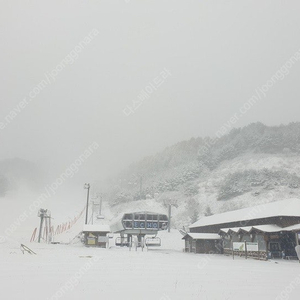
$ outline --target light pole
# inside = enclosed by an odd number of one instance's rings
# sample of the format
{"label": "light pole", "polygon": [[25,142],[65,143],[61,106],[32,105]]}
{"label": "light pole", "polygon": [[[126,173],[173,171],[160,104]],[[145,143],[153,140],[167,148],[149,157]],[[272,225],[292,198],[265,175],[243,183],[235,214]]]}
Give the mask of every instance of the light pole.
{"label": "light pole", "polygon": [[88,220],[88,210],[89,196],[90,184],[86,183],[84,185],[84,189],[87,189],[87,198],[86,211],[86,215],[85,224],[87,224]]}
{"label": "light pole", "polygon": [[102,216],[102,193],[100,193],[99,196],[100,199],[98,200],[100,201],[99,204],[99,213],[97,217],[99,219],[104,219],[104,216]]}
{"label": "light pole", "polygon": [[144,176],[140,175],[140,200],[142,200],[142,189],[143,181],[143,177]]}
{"label": "light pole", "polygon": [[99,206],[99,216],[101,216],[102,204],[102,194],[100,194],[99,197],[100,198],[99,201],[100,199]]}
{"label": "light pole", "polygon": [[171,225],[171,204],[169,204],[168,207],[168,214],[169,220],[168,229],[168,233],[170,233]]}

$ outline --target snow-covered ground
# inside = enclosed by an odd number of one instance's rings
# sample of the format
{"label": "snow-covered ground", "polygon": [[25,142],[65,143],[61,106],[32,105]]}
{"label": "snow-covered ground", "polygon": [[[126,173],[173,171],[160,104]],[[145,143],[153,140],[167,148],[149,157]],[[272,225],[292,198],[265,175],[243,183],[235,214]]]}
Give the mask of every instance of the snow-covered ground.
{"label": "snow-covered ground", "polygon": [[[187,299],[227,300],[240,299],[299,299],[300,283],[300,264],[295,261],[258,261],[251,259],[234,258],[216,255],[207,255],[183,253],[180,249],[176,250],[167,250],[168,244],[158,250],[131,251],[127,248],[118,248],[113,246],[109,249],[87,248],[81,245],[50,245],[33,243],[29,245],[38,255],[22,254],[17,245],[8,241],[0,245],[0,267],[1,299],[9,300],[28,299],[32,300],[55,299],[150,299],[164,300]],[[183,245],[178,241],[178,245]]]}
{"label": "snow-covered ground", "polygon": [[[182,252],[184,245],[181,234],[173,228],[170,233],[163,231],[158,234],[162,241],[162,247],[142,251],[139,247],[138,251],[115,247],[114,239],[110,239],[110,249],[87,248],[75,239],[72,244],[66,245],[62,244],[54,245],[42,243],[30,243],[31,226],[25,222],[18,226],[12,235],[0,239],[0,299],[10,300],[79,299],[153,299],[162,300],[185,299],[263,299],[299,299],[300,281],[300,264],[295,261],[257,261],[252,259],[246,260],[238,257],[234,260],[230,257],[211,255],[191,254]],[[68,243],[81,231],[84,220],[84,214],[72,228],[60,235],[55,237],[56,241]],[[22,254],[19,243],[24,243],[38,254],[36,255]]]}
{"label": "snow-covered ground", "polygon": [[[227,300],[236,299],[275,299],[299,299],[300,285],[300,264],[295,261],[264,261],[248,260],[215,255],[188,254],[182,252],[184,245],[181,234],[173,228],[170,234],[165,231],[158,234],[162,241],[162,247],[149,250],[138,251],[115,247],[114,239],[110,239],[110,249],[97,249],[85,247],[74,238],[82,229],[85,217],[84,213],[70,229],[56,236],[54,240],[64,243],[73,242],[68,245],[62,244],[58,245],[31,243],[29,241],[33,230],[39,223],[36,210],[23,220],[18,217],[27,211],[35,195],[26,199],[21,195],[19,199],[12,195],[3,200],[3,209],[0,213],[0,269],[0,299],[8,300],[81,299],[154,299],[160,300],[187,299]],[[142,201],[135,201],[110,208],[106,202],[103,203],[103,212],[105,219],[100,221],[110,224],[127,211],[149,210],[166,213],[166,207],[153,199]],[[61,223],[73,219],[83,208],[84,203],[77,201],[74,206],[74,200],[66,197],[63,210],[53,202],[45,201],[43,208],[50,207],[53,213],[53,223],[55,227]],[[37,255],[22,254],[19,243],[23,243],[35,251]],[[174,217],[184,212],[184,204],[177,208],[173,208],[172,212]],[[100,222],[95,216],[94,223]]]}

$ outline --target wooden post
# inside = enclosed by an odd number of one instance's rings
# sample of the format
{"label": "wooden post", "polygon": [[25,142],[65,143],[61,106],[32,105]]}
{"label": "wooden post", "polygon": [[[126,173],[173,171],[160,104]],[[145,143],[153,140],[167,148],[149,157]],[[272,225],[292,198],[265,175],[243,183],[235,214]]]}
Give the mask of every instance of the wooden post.
{"label": "wooden post", "polygon": [[232,242],[232,255],[234,261],[234,254],[233,241]]}
{"label": "wooden post", "polygon": [[37,232],[37,228],[35,228],[32,235],[30,242],[34,242],[36,233]]}
{"label": "wooden post", "polygon": [[247,242],[245,240],[245,259],[247,259]]}

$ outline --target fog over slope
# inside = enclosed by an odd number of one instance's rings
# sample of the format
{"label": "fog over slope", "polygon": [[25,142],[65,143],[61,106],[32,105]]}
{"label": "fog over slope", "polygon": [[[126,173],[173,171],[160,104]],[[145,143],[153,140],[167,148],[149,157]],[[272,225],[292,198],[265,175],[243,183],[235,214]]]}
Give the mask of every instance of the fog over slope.
{"label": "fog over slope", "polygon": [[[112,222],[125,212],[146,210],[166,213],[168,205],[172,203],[172,225],[177,228],[188,225],[203,216],[288,198],[300,197],[300,123],[270,127],[256,122],[243,128],[234,129],[228,134],[213,141],[212,138],[195,138],[175,144],[154,155],[133,163],[116,176],[103,181],[96,178],[91,182],[90,209],[93,201],[98,204],[100,193],[104,201],[103,210],[108,222]],[[78,172],[70,166],[55,177],[38,165],[21,159],[5,160],[0,163],[1,185],[1,195],[0,199],[2,206],[2,226],[14,220],[23,211],[27,211],[34,201],[42,197],[43,201],[38,207],[47,208],[52,211],[54,225],[71,219],[83,209],[86,203],[86,192],[83,188],[83,182],[77,178]],[[25,222],[23,226],[28,232],[38,225],[36,209]],[[98,206],[94,207],[97,214]]]}
{"label": "fog over slope", "polygon": [[294,123],[273,127],[268,127],[258,122],[245,127],[232,130],[229,134],[214,140],[210,138],[195,138],[176,144],[153,156],[148,157],[139,162],[133,163],[111,182],[107,197],[112,206],[127,205],[132,202],[141,203],[143,199],[161,204],[167,211],[167,204],[172,203],[174,207],[174,222],[179,226],[192,222],[203,215],[241,208],[271,201],[300,196],[300,123]]}

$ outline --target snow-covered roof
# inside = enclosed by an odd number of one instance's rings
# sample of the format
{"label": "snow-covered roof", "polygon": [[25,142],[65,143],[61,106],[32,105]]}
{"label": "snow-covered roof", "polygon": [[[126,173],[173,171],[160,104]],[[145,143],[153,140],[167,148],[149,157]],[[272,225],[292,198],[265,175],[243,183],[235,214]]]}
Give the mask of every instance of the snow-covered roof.
{"label": "snow-covered roof", "polygon": [[83,226],[83,232],[110,232],[110,227],[109,225],[99,224],[92,225],[88,224],[87,224]]}
{"label": "snow-covered roof", "polygon": [[247,208],[214,215],[203,218],[191,225],[190,228],[193,228],[218,224],[247,221],[247,220],[256,219],[266,218],[280,216],[289,216],[300,217],[300,199],[296,198],[291,198],[293,199],[289,199],[276,202],[273,202],[257,206]]}
{"label": "snow-covered roof", "polygon": [[181,239],[185,239],[186,236],[189,236],[193,238],[191,239],[199,240],[203,239],[204,240],[214,240],[221,239],[221,238],[218,234],[212,233],[188,233]]}
{"label": "snow-covered roof", "polygon": [[254,230],[258,230],[264,232],[269,232],[267,233],[276,232],[284,231],[288,230],[286,228],[282,228],[276,225],[272,224],[268,224],[266,225],[260,225],[254,226],[240,227],[226,228],[222,228],[221,227],[220,232],[227,233],[230,231],[237,233],[242,232],[240,231],[248,232],[248,233]]}
{"label": "snow-covered roof", "polygon": [[230,231],[236,232],[236,233],[240,231],[244,231],[249,232],[252,228],[252,226],[247,226],[249,227],[240,227],[226,228],[222,228],[221,227],[220,232],[228,233]]}
{"label": "snow-covered roof", "polygon": [[253,227],[252,226],[248,226],[246,227],[240,227],[240,230],[238,231],[250,232]]}
{"label": "snow-covered roof", "polygon": [[282,231],[287,229],[278,226],[274,224],[268,224],[266,225],[261,225],[253,226],[252,228],[257,230],[259,231],[271,233],[272,232],[277,232]]}
{"label": "snow-covered roof", "polygon": [[229,229],[232,231],[237,232],[241,229],[238,227],[234,227]]}
{"label": "snow-covered roof", "polygon": [[161,213],[148,211],[137,211],[139,212],[135,211],[134,212],[130,211],[132,212],[127,212],[122,215],[129,214],[151,214],[156,215],[158,214],[165,215],[165,213]]}
{"label": "snow-covered roof", "polygon": [[283,230],[292,231],[298,232],[299,231],[300,233],[300,224],[295,224],[297,225],[294,225],[283,228]]}

